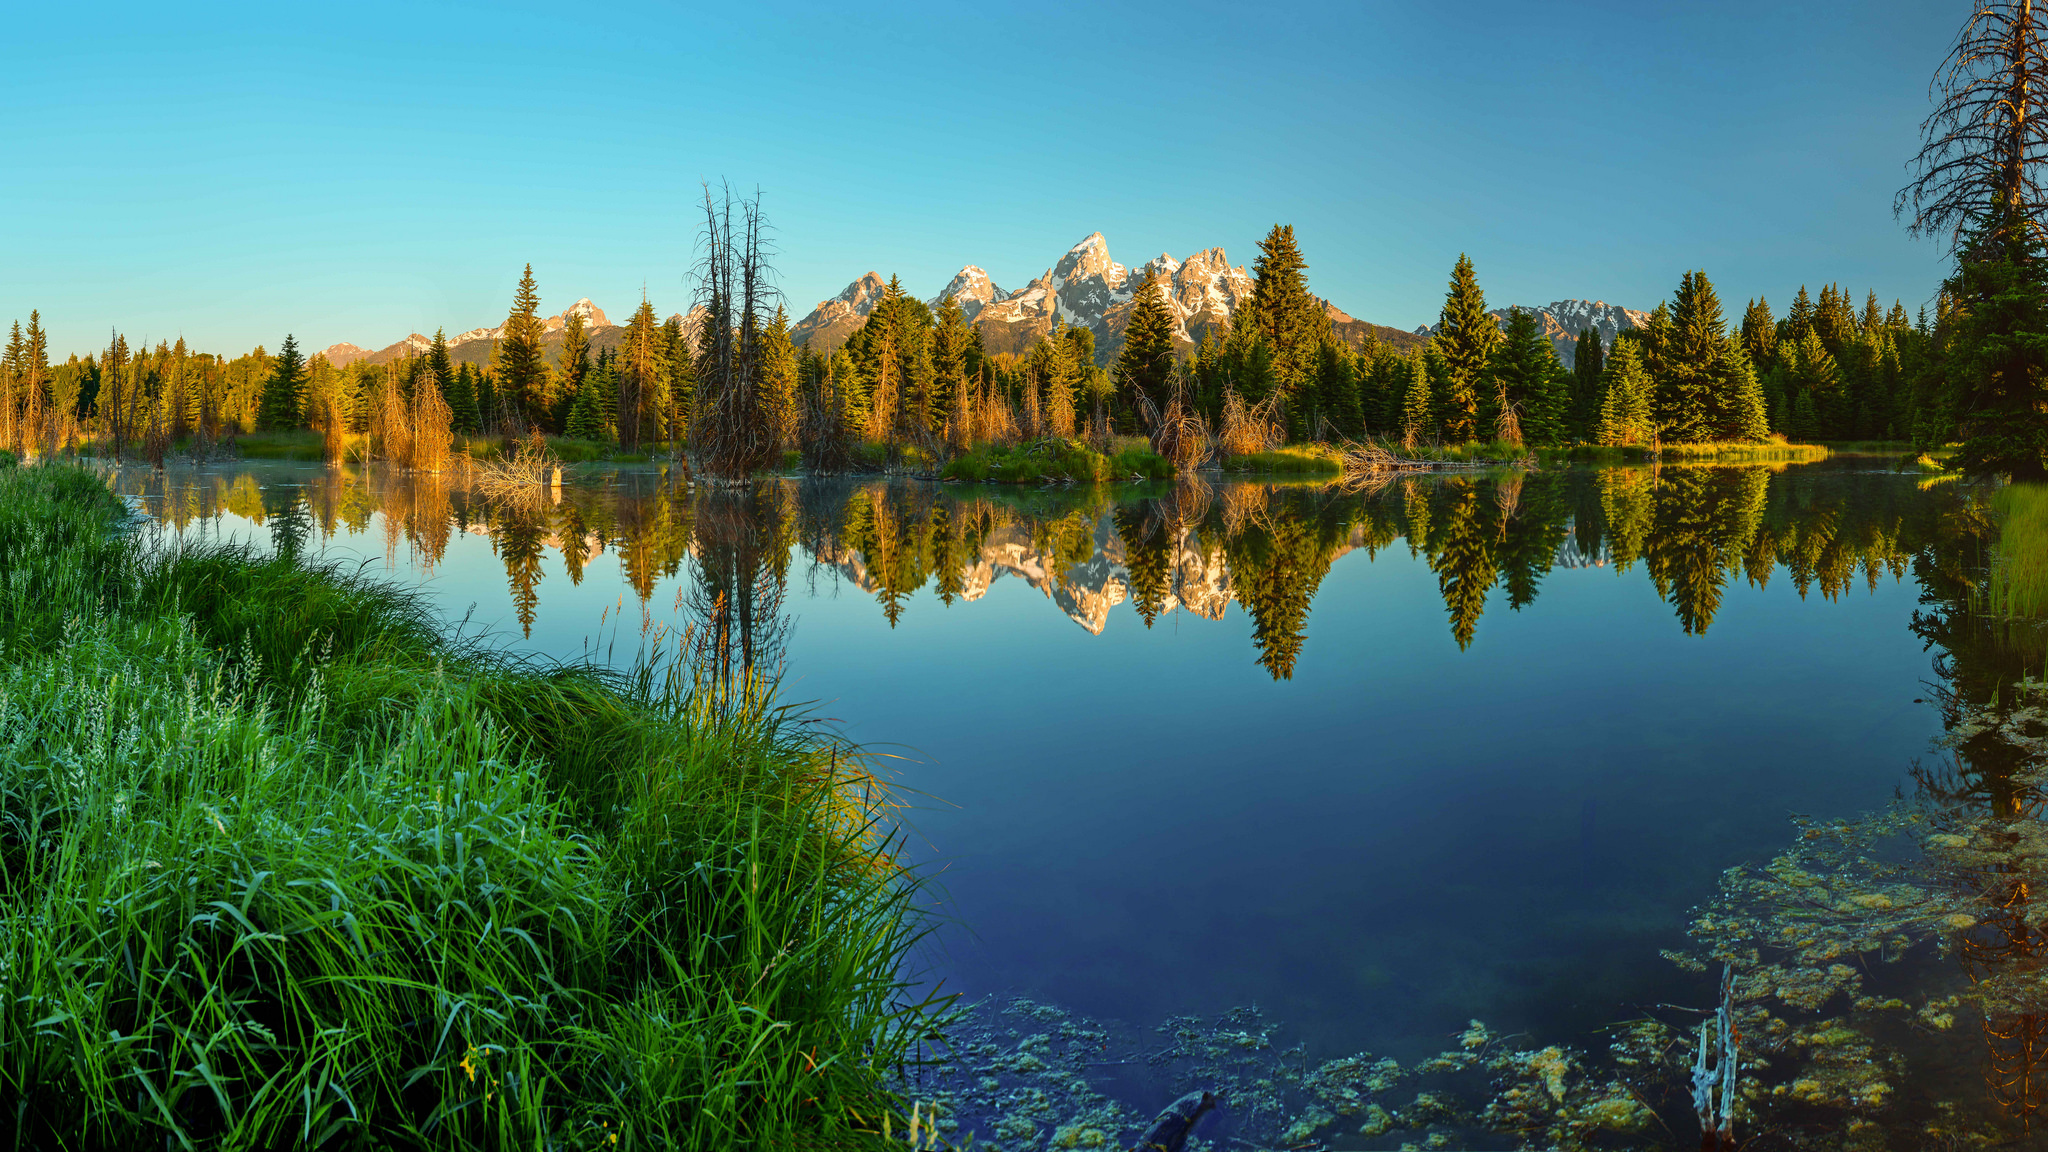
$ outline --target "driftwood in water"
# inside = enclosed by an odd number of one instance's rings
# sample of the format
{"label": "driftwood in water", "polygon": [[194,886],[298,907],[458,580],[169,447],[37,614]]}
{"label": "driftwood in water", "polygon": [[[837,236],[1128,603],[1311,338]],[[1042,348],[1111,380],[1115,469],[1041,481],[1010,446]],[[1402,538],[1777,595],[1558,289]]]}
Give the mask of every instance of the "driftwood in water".
{"label": "driftwood in water", "polygon": [[1346,480],[1408,472],[1476,470],[1501,466],[1526,466],[1533,462],[1530,457],[1514,460],[1498,460],[1480,459],[1460,461],[1412,459],[1399,456],[1383,444],[1372,441],[1359,442],[1346,440],[1336,448],[1343,475]]}
{"label": "driftwood in water", "polygon": [[1721,986],[1721,1003],[1716,1013],[1701,1023],[1691,1077],[1694,1109],[1702,1128],[1702,1152],[1722,1152],[1736,1147],[1733,1132],[1739,1071],[1738,1036],[1733,1014],[1734,982],[1732,968],[1724,965]]}
{"label": "driftwood in water", "polygon": [[1212,1093],[1205,1091],[1189,1092],[1176,1100],[1160,1113],[1151,1126],[1135,1146],[1134,1152],[1181,1152],[1189,1135],[1202,1116],[1216,1107],[1217,1101]]}

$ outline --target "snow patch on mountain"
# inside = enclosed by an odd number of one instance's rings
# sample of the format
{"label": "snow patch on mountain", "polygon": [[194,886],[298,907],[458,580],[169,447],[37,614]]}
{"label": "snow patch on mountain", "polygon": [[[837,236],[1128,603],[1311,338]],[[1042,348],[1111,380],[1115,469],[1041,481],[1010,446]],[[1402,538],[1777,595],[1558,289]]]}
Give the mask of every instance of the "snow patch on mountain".
{"label": "snow patch on mountain", "polygon": [[970,264],[963,267],[940,293],[926,302],[936,312],[946,299],[952,299],[969,322],[973,322],[982,310],[989,304],[1009,299],[1011,294],[996,286],[986,272],[978,266]]}
{"label": "snow patch on mountain", "polygon": [[[1647,325],[1649,313],[1599,301],[1573,299],[1556,301],[1541,307],[1520,306],[1533,314],[1545,336],[1550,339],[1562,363],[1567,367],[1573,366],[1579,334],[1589,326],[1597,333],[1604,349],[1611,348],[1615,338],[1621,331]],[[1504,331],[1507,327],[1516,306],[1489,310]],[[1423,325],[1415,329],[1418,335],[1433,336],[1439,326]]]}

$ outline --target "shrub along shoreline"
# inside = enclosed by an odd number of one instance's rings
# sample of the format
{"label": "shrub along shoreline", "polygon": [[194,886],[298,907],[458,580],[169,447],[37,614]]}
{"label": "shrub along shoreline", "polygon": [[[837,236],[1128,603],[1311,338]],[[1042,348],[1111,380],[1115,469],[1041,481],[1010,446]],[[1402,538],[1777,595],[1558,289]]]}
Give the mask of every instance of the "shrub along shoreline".
{"label": "shrub along shoreline", "polygon": [[707,1148],[868,1145],[895,1104],[884,1084],[926,1028],[933,1005],[913,1002],[898,972],[921,926],[863,755],[780,707],[717,707],[685,677],[541,664],[447,635],[415,596],[355,573],[228,549],[151,549],[126,530],[127,510],[93,472],[57,465],[0,468],[0,1104],[27,1147]]}

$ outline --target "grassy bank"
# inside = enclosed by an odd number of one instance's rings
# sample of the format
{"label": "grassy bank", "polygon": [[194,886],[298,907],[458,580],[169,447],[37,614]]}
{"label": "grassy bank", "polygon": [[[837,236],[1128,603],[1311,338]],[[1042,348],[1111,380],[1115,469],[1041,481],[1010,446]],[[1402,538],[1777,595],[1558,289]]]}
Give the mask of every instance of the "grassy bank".
{"label": "grassy bank", "polygon": [[1659,459],[1672,462],[1739,464],[1754,463],[1810,463],[1828,459],[1833,453],[1829,446],[1814,444],[1792,444],[1779,437],[1759,443],[1743,442],[1668,443],[1653,447],[1638,445],[1614,446],[1582,445],[1536,449],[1544,463],[1590,463],[1616,465]]}
{"label": "grassy bank", "polygon": [[1998,491],[1993,498],[1993,510],[1999,522],[1999,539],[1992,568],[1989,591],[1993,611],[2009,616],[2037,620],[2048,619],[2048,485],[2012,484]]}
{"label": "grassy bank", "polygon": [[1173,468],[1166,460],[1144,447],[1125,446],[1110,454],[1096,452],[1079,441],[1042,441],[1013,448],[984,444],[946,463],[940,474],[945,479],[990,483],[1105,482],[1127,480],[1133,478],[1159,479],[1172,477]]}
{"label": "grassy bank", "polygon": [[[326,445],[322,432],[298,429],[238,433],[234,440],[236,454],[243,459],[320,463],[325,460]],[[646,444],[630,450],[610,440],[584,440],[550,435],[547,440],[551,452],[564,463],[639,463],[667,457],[667,443]],[[479,461],[503,459],[508,442],[500,437],[456,435],[450,449]],[[360,456],[367,446],[367,436],[352,432],[343,437],[343,452],[349,458]],[[95,456],[111,449],[101,442],[88,440],[79,449],[82,455]],[[189,455],[192,445],[190,439],[173,440],[168,450],[171,456]],[[131,442],[126,453],[132,458],[139,458],[139,448]]]}
{"label": "grassy bank", "polygon": [[919,1026],[894,975],[915,927],[907,884],[876,833],[873,783],[852,751],[775,708],[715,709],[683,679],[536,664],[446,636],[417,599],[355,574],[228,550],[148,551],[119,529],[126,511],[91,472],[54,466],[0,469],[0,1096],[23,1147],[132,1147],[721,1148],[867,1145],[890,1104],[878,1087]]}

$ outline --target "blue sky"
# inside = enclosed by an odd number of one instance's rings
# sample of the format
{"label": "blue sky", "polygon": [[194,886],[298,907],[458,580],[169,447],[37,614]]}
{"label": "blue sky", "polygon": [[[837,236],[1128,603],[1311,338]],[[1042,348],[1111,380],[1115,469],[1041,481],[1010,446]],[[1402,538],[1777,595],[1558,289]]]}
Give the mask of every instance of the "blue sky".
{"label": "blue sky", "polygon": [[1761,292],[1782,312],[1797,286],[1834,280],[1918,307],[1940,281],[1942,249],[1906,237],[1889,210],[1926,110],[1926,84],[1962,17],[1962,5],[1723,3],[1222,4],[670,5],[42,5],[13,14],[0,83],[6,179],[0,181],[0,323],[40,308],[57,354],[103,346],[109,328],[236,353],[294,332],[308,348],[497,323],[528,260],[549,313],[587,295],[622,321],[644,288],[663,315],[687,306],[700,179],[760,188],[781,249],[777,269],[796,317],[871,267],[928,296],[970,261],[1014,289],[1097,229],[1124,264],[1221,245],[1243,265],[1273,222],[1295,225],[1314,289],[1361,318],[1406,327],[1433,320],[1454,258],[1469,251],[1493,304],[1586,297],[1648,309],[1691,267],[1705,267],[1731,310]]}

